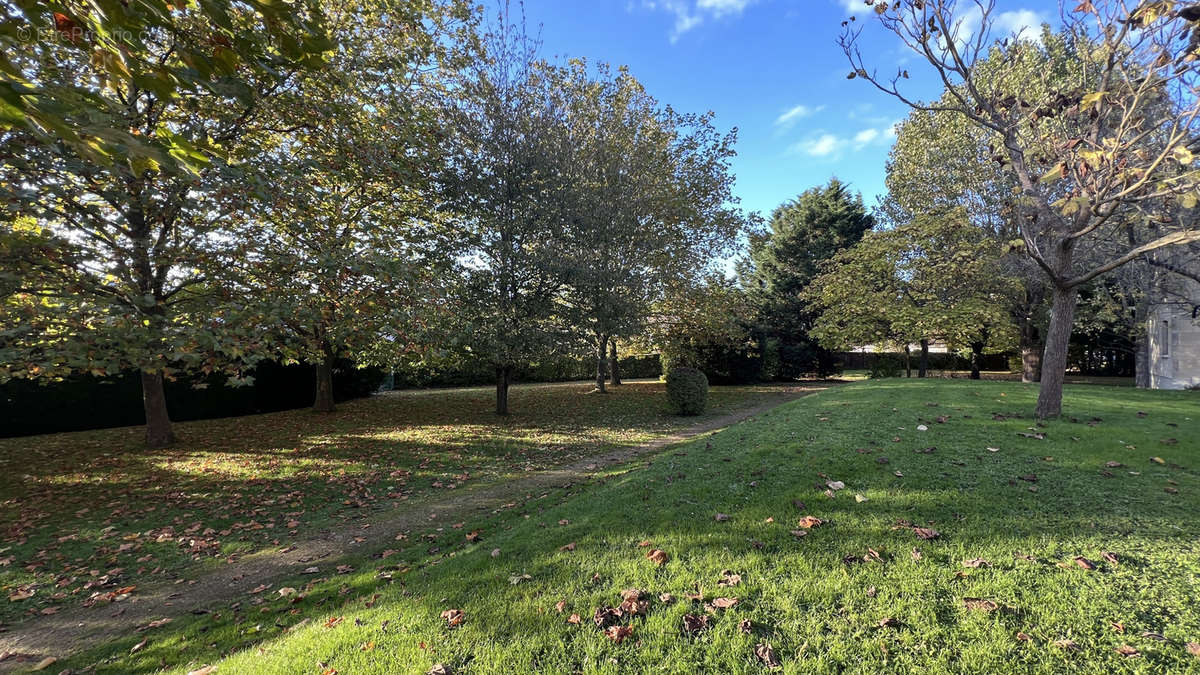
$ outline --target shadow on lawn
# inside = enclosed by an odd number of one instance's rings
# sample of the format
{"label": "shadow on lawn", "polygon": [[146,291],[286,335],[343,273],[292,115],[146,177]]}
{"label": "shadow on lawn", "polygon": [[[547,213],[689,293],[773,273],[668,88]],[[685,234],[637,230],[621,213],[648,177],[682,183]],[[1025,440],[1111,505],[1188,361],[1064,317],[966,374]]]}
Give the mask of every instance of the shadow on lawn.
{"label": "shadow on lawn", "polygon": [[[326,571],[344,563],[359,571],[316,584],[301,602],[278,598],[255,607],[249,597],[235,609],[135,635],[78,660],[84,666],[104,654],[124,654],[148,634],[151,643],[136,655],[111,661],[113,668],[136,673],[179,662],[208,663],[231,651],[263,647],[284,655],[301,652],[297,641],[316,640],[334,663],[353,654],[368,638],[409,650],[407,665],[435,660],[462,663],[481,657],[480,651],[514,638],[604,644],[588,621],[595,607],[616,604],[622,587],[682,595],[700,584],[706,600],[726,592],[740,597],[739,612],[759,626],[752,639],[769,639],[791,655],[804,651],[800,640],[864,639],[844,624],[852,613],[909,612],[902,629],[921,630],[927,643],[946,650],[970,630],[997,631],[1007,639],[1035,622],[1056,626],[1054,603],[1081,603],[1060,620],[1098,641],[1113,631],[1089,633],[1110,599],[1150,603],[1129,608],[1129,615],[1160,632],[1173,620],[1193,630],[1198,617],[1182,614],[1157,594],[1187,595],[1184,566],[1197,555],[1200,431],[1182,426],[1196,417],[1195,399],[1130,392],[1118,399],[1081,388],[1069,388],[1068,412],[1098,424],[1054,422],[1040,428],[1046,441],[1021,437],[1030,420],[990,416],[1025,409],[1033,390],[1002,385],[928,387],[917,391],[885,382],[864,399],[860,387],[832,391],[679,448],[587,487],[540,496],[424,540],[414,533],[399,557],[382,560],[365,553],[320,563]],[[683,611],[702,611],[698,604],[679,602],[654,608],[643,623],[649,650],[665,629],[676,635]],[[996,597],[995,627],[961,606],[970,594]],[[550,606],[567,596],[587,625],[570,633]],[[455,633],[438,616],[445,608],[464,608],[469,621]],[[644,559],[643,539],[668,552],[672,560],[660,569]],[[724,567],[747,575],[737,590],[715,586]],[[802,513],[826,521],[800,538],[790,533]],[[344,635],[320,626],[333,616],[344,616]],[[443,646],[437,657],[412,649],[425,641]],[[913,525],[938,531],[936,540],[919,539]],[[979,571],[964,570],[964,560],[987,558]],[[832,498],[823,493],[832,480],[846,483]],[[1164,429],[1176,434],[1176,445],[1158,444]],[[484,541],[470,544],[462,534],[481,529]],[[1146,661],[1155,668],[1170,665],[1151,652]],[[1086,572],[1074,561],[1078,555],[1096,568]],[[881,589],[878,602],[867,598],[867,587]],[[300,588],[310,579],[298,577],[284,584]],[[1117,563],[1105,561],[1103,552],[1116,551]]]}

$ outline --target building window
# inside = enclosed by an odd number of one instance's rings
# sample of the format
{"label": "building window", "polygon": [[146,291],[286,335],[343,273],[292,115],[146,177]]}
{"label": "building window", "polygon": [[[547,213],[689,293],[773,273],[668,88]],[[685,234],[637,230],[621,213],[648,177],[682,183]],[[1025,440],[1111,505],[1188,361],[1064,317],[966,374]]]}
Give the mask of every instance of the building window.
{"label": "building window", "polygon": [[1162,357],[1169,357],[1170,353],[1170,344],[1169,346],[1170,336],[1169,331],[1170,325],[1168,320],[1159,321],[1159,338],[1161,346],[1160,351]]}

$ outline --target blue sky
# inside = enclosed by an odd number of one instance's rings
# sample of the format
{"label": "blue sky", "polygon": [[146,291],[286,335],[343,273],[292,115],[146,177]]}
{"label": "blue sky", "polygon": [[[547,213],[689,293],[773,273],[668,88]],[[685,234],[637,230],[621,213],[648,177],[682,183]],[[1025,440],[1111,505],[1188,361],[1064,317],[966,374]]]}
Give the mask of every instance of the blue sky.
{"label": "blue sky", "polygon": [[[526,0],[526,16],[532,30],[540,26],[544,57],[580,57],[627,66],[658,100],[687,112],[714,111],[720,128],[739,127],[738,155],[733,164],[743,208],[768,215],[774,207],[835,175],[862,193],[870,206],[883,191],[884,165],[893,140],[892,126],[907,114],[907,109],[862,81],[845,79],[850,69],[836,41],[844,18],[868,8],[859,0]],[[898,41],[871,24],[864,33],[863,51],[885,74],[909,58]],[[1057,14],[1057,2],[1031,0],[1024,6],[1000,2],[1000,18],[1006,30],[1050,19]],[[913,61],[908,91],[922,99],[937,96],[942,88]]]}

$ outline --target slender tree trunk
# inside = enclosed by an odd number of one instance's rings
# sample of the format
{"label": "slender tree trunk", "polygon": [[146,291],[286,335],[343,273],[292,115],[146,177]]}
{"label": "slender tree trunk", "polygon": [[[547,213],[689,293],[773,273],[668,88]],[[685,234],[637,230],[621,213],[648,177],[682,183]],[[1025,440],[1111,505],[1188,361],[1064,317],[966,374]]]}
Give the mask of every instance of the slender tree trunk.
{"label": "slender tree trunk", "polygon": [[1140,334],[1135,341],[1135,384],[1137,388],[1149,388],[1151,383],[1150,380],[1149,340],[1145,334]]}
{"label": "slender tree trunk", "polygon": [[1052,301],[1049,326],[1047,333],[1042,366],[1041,386],[1036,408],[1036,416],[1040,419],[1055,417],[1061,415],[1063,388],[1074,312],[1078,296],[1076,288],[1063,289],[1056,286],[1052,291]]}
{"label": "slender tree trunk", "polygon": [[984,344],[980,342],[971,343],[972,354],[971,352],[971,368],[970,379],[975,380],[981,379],[981,362]]}
{"label": "slender tree trunk", "polygon": [[912,375],[911,352],[911,346],[906,343],[905,346],[905,363],[906,377],[911,379]]}
{"label": "slender tree trunk", "polygon": [[164,387],[164,379],[162,373],[152,373],[142,370],[140,374],[143,393],[143,401],[146,425],[146,443],[149,448],[163,448],[172,444],[176,441],[168,411]]}
{"label": "slender tree trunk", "polygon": [[612,386],[618,386],[622,384],[616,340],[612,339],[610,342],[610,360],[611,382]]}
{"label": "slender tree trunk", "polygon": [[499,415],[509,415],[508,402],[508,395],[511,373],[511,366],[502,366],[496,368],[496,413]]}
{"label": "slender tree trunk", "polygon": [[316,373],[315,386],[316,391],[313,410],[317,412],[332,412],[336,409],[333,392],[333,375],[334,359],[331,353],[327,352],[317,364],[315,369]]}
{"label": "slender tree trunk", "polygon": [[918,378],[926,378],[927,376],[929,359],[929,343],[928,339],[920,339],[920,345],[921,349],[920,356],[918,374]]}
{"label": "slender tree trunk", "polygon": [[606,393],[606,384],[607,370],[606,366],[607,362],[607,344],[608,336],[602,334],[597,336],[596,371],[596,389],[602,393]]}

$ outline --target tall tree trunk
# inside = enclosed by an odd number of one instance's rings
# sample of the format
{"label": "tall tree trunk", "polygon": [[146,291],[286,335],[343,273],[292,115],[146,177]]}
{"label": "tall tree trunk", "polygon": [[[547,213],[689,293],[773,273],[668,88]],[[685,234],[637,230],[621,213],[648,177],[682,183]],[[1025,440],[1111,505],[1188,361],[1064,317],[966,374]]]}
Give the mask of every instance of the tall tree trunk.
{"label": "tall tree trunk", "polygon": [[905,363],[906,377],[911,379],[912,375],[911,352],[911,347],[907,342],[905,345]]}
{"label": "tall tree trunk", "polygon": [[618,386],[622,384],[616,340],[612,339],[610,342],[610,365],[611,385]]}
{"label": "tall tree trunk", "polygon": [[1063,389],[1074,313],[1078,296],[1076,287],[1065,289],[1055,286],[1052,291],[1052,303],[1042,365],[1041,385],[1035,413],[1039,419],[1056,417],[1061,414]]}
{"label": "tall tree trunk", "polygon": [[143,393],[143,401],[146,426],[146,443],[149,448],[162,448],[173,444],[176,440],[169,415],[165,395],[163,374],[141,371],[140,375]]}
{"label": "tall tree trunk", "polygon": [[606,393],[606,384],[607,370],[606,366],[607,362],[607,345],[608,335],[598,334],[597,339],[596,368],[596,389],[602,393]]}
{"label": "tall tree trunk", "polygon": [[1022,364],[1022,382],[1038,382],[1041,378],[1041,354],[1044,346],[1040,342],[1039,331],[1032,319],[1024,319],[1021,326],[1020,337],[1020,352]]}
{"label": "tall tree trunk", "polygon": [[1147,335],[1141,332],[1135,340],[1134,358],[1135,364],[1135,384],[1137,388],[1149,388],[1151,384],[1150,377],[1149,341]]}
{"label": "tall tree trunk", "polygon": [[981,379],[981,361],[984,347],[984,343],[980,342],[975,342],[970,345],[972,350],[971,357],[971,368],[970,379],[975,380]]}
{"label": "tall tree trunk", "polygon": [[332,412],[336,409],[333,392],[333,375],[334,359],[332,354],[327,352],[317,364],[315,369],[316,373],[315,386],[316,391],[313,410],[317,412]]}
{"label": "tall tree trunk", "polygon": [[927,377],[929,358],[929,343],[928,339],[920,339],[920,345],[921,349],[920,356],[918,374],[919,379]]}
{"label": "tall tree trunk", "polygon": [[508,415],[509,411],[508,406],[508,395],[512,368],[509,366],[496,367],[496,413],[499,415]]}

